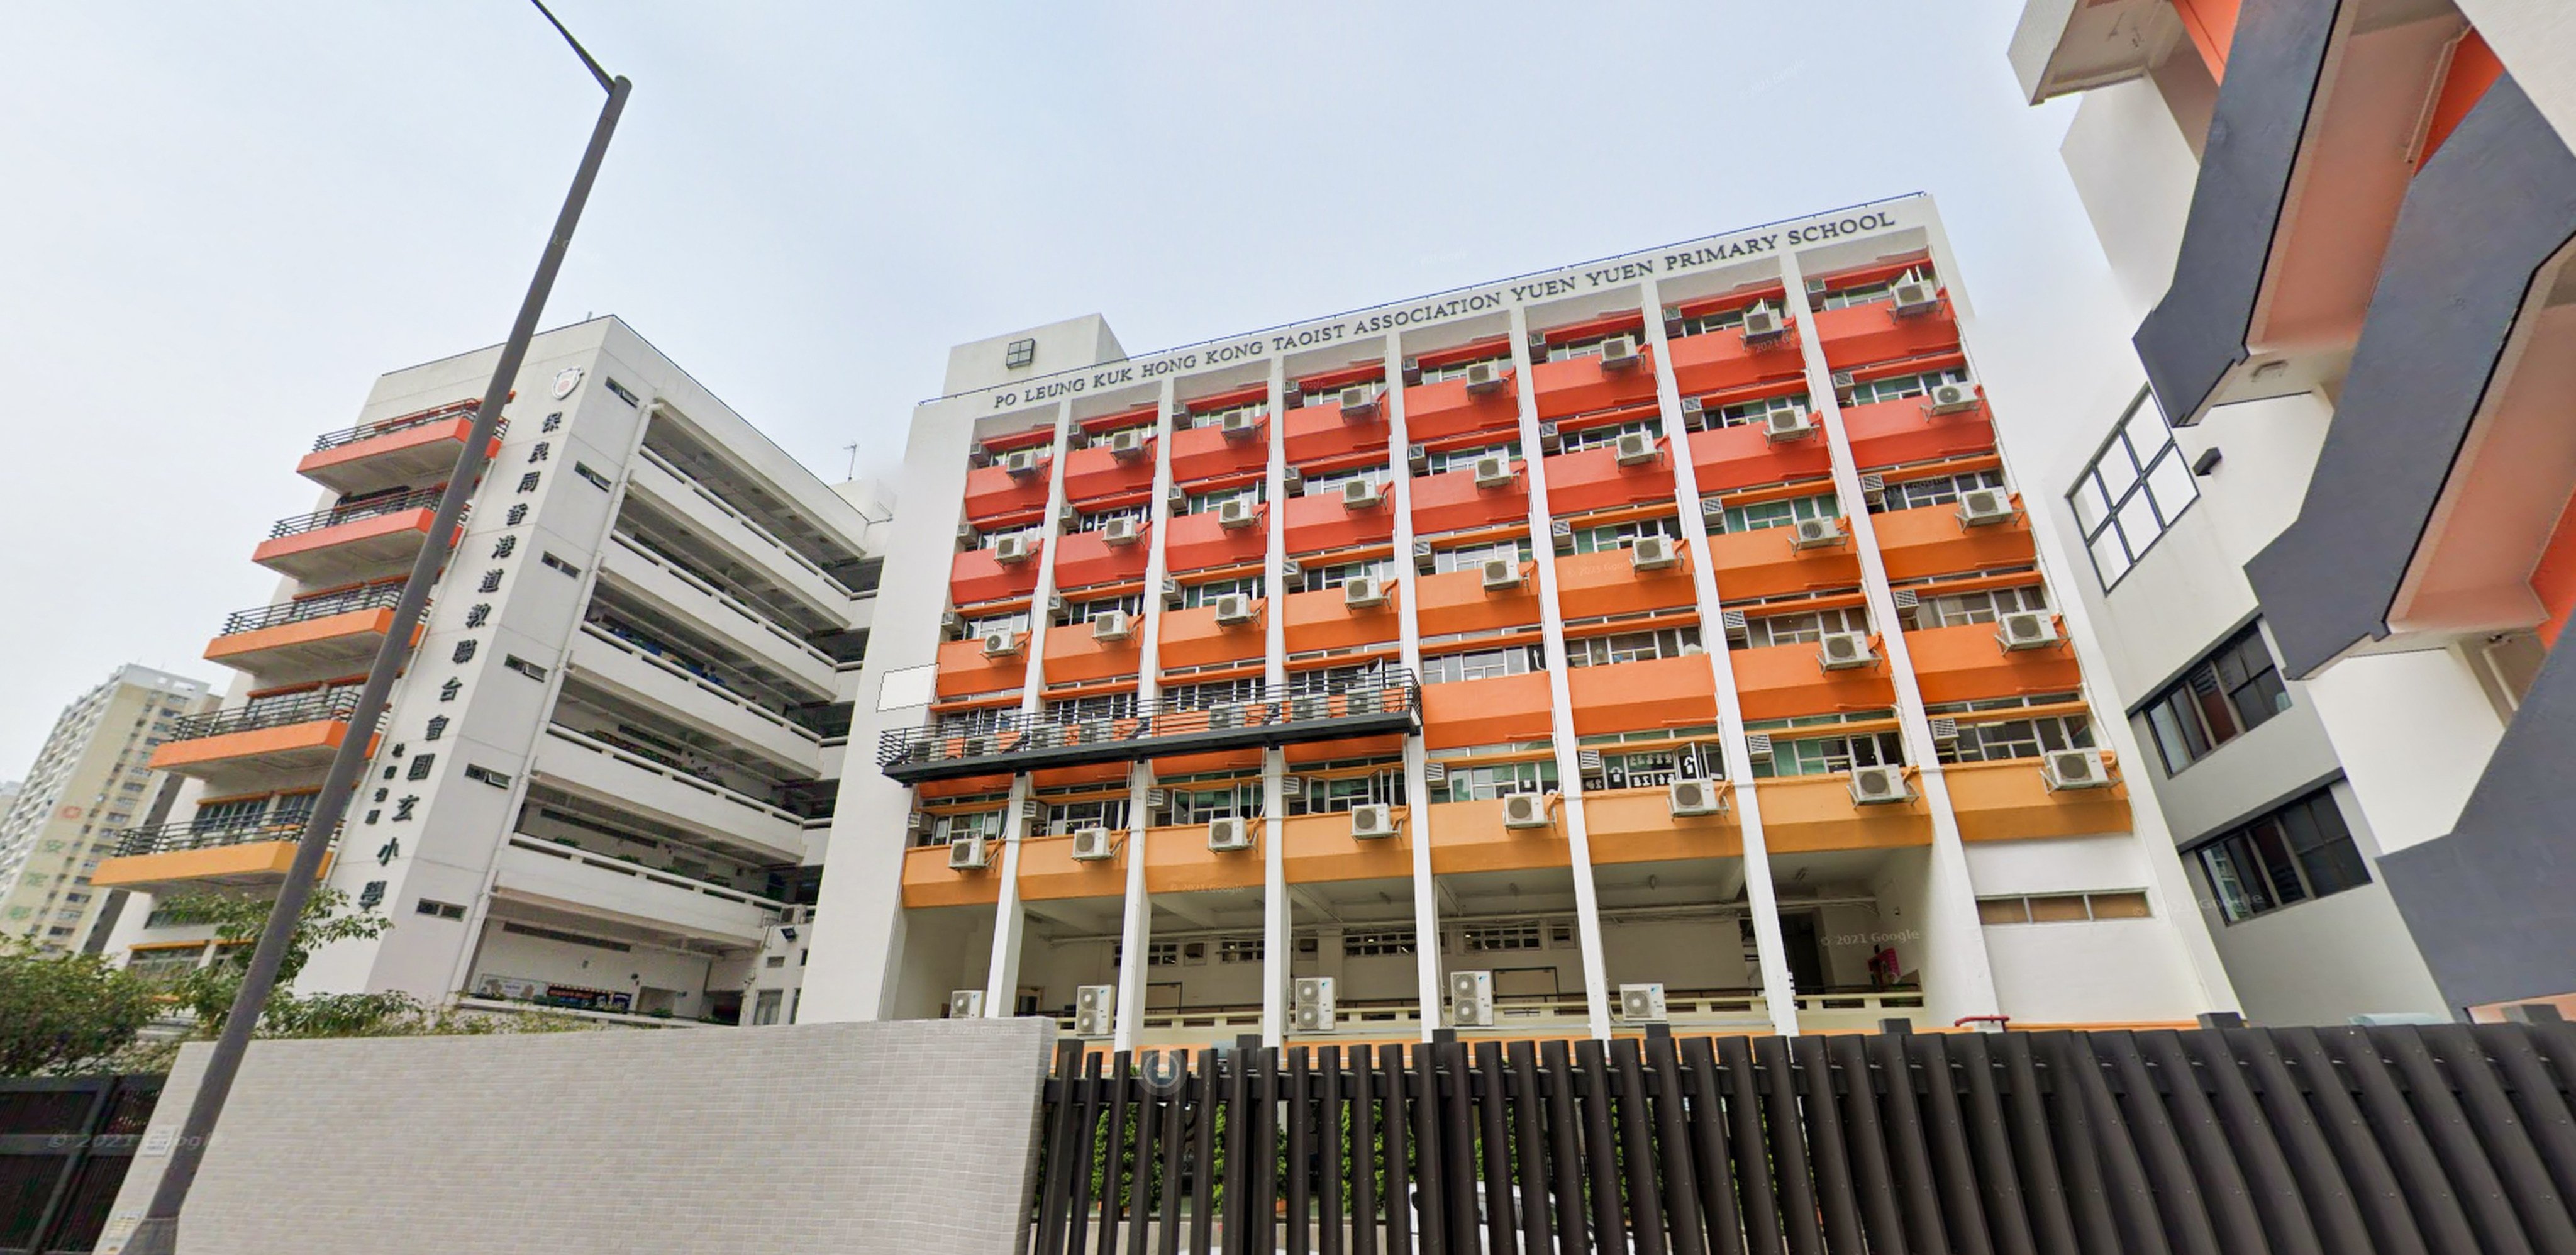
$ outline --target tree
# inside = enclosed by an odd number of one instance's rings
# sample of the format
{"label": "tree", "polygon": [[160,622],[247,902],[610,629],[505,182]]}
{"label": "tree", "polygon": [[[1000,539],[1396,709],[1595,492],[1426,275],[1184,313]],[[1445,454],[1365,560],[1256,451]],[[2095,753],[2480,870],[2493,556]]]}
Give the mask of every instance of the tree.
{"label": "tree", "polygon": [[0,939],[0,1076],[58,1075],[101,1069],[106,1058],[128,1049],[156,1013],[155,986],[93,955],[50,957],[18,939]]}
{"label": "tree", "polygon": [[[296,995],[289,988],[317,949],[337,942],[375,939],[391,928],[391,920],[371,908],[347,911],[348,894],[323,887],[312,894],[295,929],[259,1027],[262,1036],[320,1037],[372,1035],[396,1023],[420,1017],[425,1009],[417,1000],[400,993]],[[197,1035],[210,1038],[220,1033],[237,996],[273,904],[264,899],[217,894],[194,894],[158,903],[163,918],[173,924],[212,925],[218,949],[215,961],[176,977],[169,990],[196,1017]]]}

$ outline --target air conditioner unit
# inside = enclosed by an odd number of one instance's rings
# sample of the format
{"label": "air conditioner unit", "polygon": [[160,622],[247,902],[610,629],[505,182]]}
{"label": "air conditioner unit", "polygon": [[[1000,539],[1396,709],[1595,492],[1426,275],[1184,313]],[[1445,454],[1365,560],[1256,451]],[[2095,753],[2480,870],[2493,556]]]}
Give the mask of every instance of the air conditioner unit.
{"label": "air conditioner unit", "polygon": [[1815,425],[1810,414],[1802,409],[1791,407],[1768,410],[1764,418],[1765,441],[1774,442],[1805,438],[1815,433]]}
{"label": "air conditioner unit", "polygon": [[1529,830],[1550,828],[1554,825],[1549,804],[1549,795],[1535,792],[1525,792],[1503,796],[1503,826],[1507,829]]}
{"label": "air conditioner unit", "polygon": [[1420,444],[1413,444],[1408,446],[1407,456],[1409,472],[1418,475],[1426,473],[1428,465],[1428,450]]}
{"label": "air conditioner unit", "polygon": [[1851,772],[1849,782],[1850,795],[1856,805],[1892,804],[1911,801],[1913,794],[1902,767],[1894,766],[1858,767]]}
{"label": "air conditioner unit", "polygon": [[1749,621],[1745,611],[1738,609],[1721,610],[1721,627],[1724,634],[1731,639],[1742,640],[1749,638]]}
{"label": "air conditioner unit", "polygon": [[1435,566],[1433,544],[1426,540],[1418,540],[1413,543],[1412,552],[1417,570],[1428,573]]}
{"label": "air conditioner unit", "polygon": [[1960,727],[1956,718],[1949,716],[1934,716],[1927,720],[1930,738],[1937,743],[1956,743],[1960,738]]}
{"label": "air conditioner unit", "polygon": [[1076,1012],[1074,1033],[1078,1037],[1107,1037],[1113,1035],[1116,992],[1115,985],[1087,985],[1077,987],[1075,1005]]}
{"label": "air conditioner unit", "polygon": [[1304,473],[1298,468],[1290,467],[1283,472],[1282,488],[1283,494],[1291,496],[1302,494],[1305,484]]}
{"label": "air conditioner unit", "polygon": [[1700,508],[1704,520],[1712,525],[1719,532],[1723,531],[1722,521],[1726,509],[1723,497],[1711,496],[1702,498]]}
{"label": "air conditioner unit", "polygon": [[1445,763],[1439,762],[1430,762],[1425,765],[1425,779],[1427,784],[1436,785],[1445,783],[1447,776],[1447,767]]}
{"label": "air conditioner unit", "polygon": [[1015,656],[1021,651],[1022,644],[1021,633],[1011,630],[989,632],[983,636],[981,646],[983,655],[989,658]]}
{"label": "air conditioner unit", "polygon": [[1465,373],[1465,390],[1472,395],[1480,395],[1498,390],[1506,381],[1502,371],[1496,364],[1489,361],[1470,364]]}
{"label": "air conditioner unit", "polygon": [[1622,1021],[1632,1024],[1663,1023],[1668,1019],[1665,986],[1660,983],[1641,983],[1637,984],[1623,984],[1618,988]]}
{"label": "air conditioner unit", "polygon": [[1701,428],[1705,407],[1703,401],[1696,397],[1683,397],[1679,403],[1679,411],[1685,427],[1696,430]]}
{"label": "air conditioner unit", "polygon": [[2049,648],[2059,643],[2060,638],[2054,617],[2046,612],[2026,612],[2002,614],[1997,621],[1996,639],[2005,651],[2014,651]]}
{"label": "air conditioner unit", "polygon": [[978,870],[987,867],[987,850],[984,838],[978,834],[950,839],[948,865],[953,870]]}
{"label": "air conditioner unit", "polygon": [[1239,411],[1226,415],[1220,422],[1221,433],[1228,441],[1248,438],[1259,431],[1261,424],[1261,416],[1251,411]]}
{"label": "air conditioner unit", "polygon": [[[1326,694],[1310,694],[1293,695],[1287,702],[1287,717],[1292,720],[1305,721],[1329,718],[1331,714],[1331,698]],[[1287,791],[1295,793],[1302,782],[1282,784]]]}
{"label": "air conditioner unit", "polygon": [[1015,478],[1024,478],[1035,474],[1041,464],[1038,451],[1034,449],[1021,449],[1012,451],[1006,455],[1003,465],[1007,474]]}
{"label": "air conditioner unit", "polygon": [[1511,486],[1516,477],[1510,458],[1496,455],[1477,458],[1473,466],[1474,485],[1479,488],[1495,488]]}
{"label": "air conditioner unit", "polygon": [[1401,379],[1406,386],[1416,386],[1421,383],[1422,369],[1416,357],[1405,357],[1401,363]]}
{"label": "air conditioner unit", "polygon": [[1893,286],[1892,295],[1895,312],[1901,316],[1929,312],[1940,307],[1941,300],[1937,283],[1910,271]]}
{"label": "air conditioner unit", "polygon": [[1381,485],[1367,480],[1353,480],[1344,483],[1341,487],[1342,502],[1346,509],[1362,509],[1373,508],[1382,504],[1384,499],[1384,490]]}
{"label": "air conditioner unit", "polygon": [[1120,642],[1128,639],[1132,630],[1128,614],[1120,610],[1109,610],[1095,615],[1090,622],[1092,639],[1099,642]]}
{"label": "air conditioner unit", "polygon": [[1559,452],[1561,448],[1558,426],[1552,421],[1542,420],[1538,426],[1540,447],[1544,453],[1551,454]]}
{"label": "air conditioner unit", "polygon": [[1974,410],[1981,402],[1973,383],[1969,381],[1937,384],[1926,395],[1926,409],[1930,414],[1939,415],[1963,412]]}
{"label": "air conditioner unit", "polygon": [[1243,726],[1247,708],[1243,703],[1219,702],[1207,707],[1206,722],[1209,729],[1228,729]]}
{"label": "air conditioner unit", "polygon": [[965,633],[966,621],[963,615],[953,610],[942,612],[941,619],[942,634],[951,639],[962,639]]}
{"label": "air conditioner unit", "polygon": [[1792,548],[1798,550],[1803,550],[1830,546],[1840,543],[1844,538],[1841,520],[1835,517],[1823,517],[1795,521],[1792,530]]}
{"label": "air conditioner unit", "polygon": [[1387,599],[1385,589],[1377,578],[1361,576],[1349,579],[1343,585],[1344,600],[1346,608],[1357,609],[1372,608],[1383,605]]}
{"label": "air conditioner unit", "polygon": [[1240,594],[1228,594],[1218,598],[1215,604],[1214,619],[1221,625],[1238,625],[1252,622],[1257,615],[1253,598]]}
{"label": "air conditioner unit", "polygon": [[1295,1026],[1299,1032],[1330,1032],[1336,1027],[1336,980],[1331,977],[1300,977],[1293,981],[1292,998]]}
{"label": "air conditioner unit", "polygon": [[1829,282],[1821,278],[1809,278],[1805,284],[1805,290],[1812,297],[1822,297],[1829,291]]}
{"label": "air conditioner unit", "polygon": [[1627,335],[1615,335],[1601,342],[1602,367],[1606,370],[1620,370],[1635,366],[1639,360],[1639,348],[1635,338]]}
{"label": "air conditioner unit", "polygon": [[1868,634],[1860,632],[1836,632],[1823,635],[1820,639],[1818,657],[1820,667],[1825,670],[1855,669],[1874,665],[1878,659]]}
{"label": "air conditioner unit", "polygon": [[1187,507],[1187,493],[1175,484],[1166,491],[1166,504],[1169,512],[1176,515],[1185,511]]}
{"label": "air conditioner unit", "polygon": [[1518,587],[1522,580],[1520,564],[1512,559],[1488,559],[1481,564],[1482,586],[1487,591],[1505,590]]}
{"label": "air conditioner unit", "polygon": [[1108,861],[1115,857],[1111,830],[1101,827],[1090,827],[1075,831],[1072,835],[1071,857],[1075,860],[1087,862]]}
{"label": "air conditioner unit", "polygon": [[1492,975],[1491,971],[1453,971],[1448,976],[1451,1010],[1451,1022],[1454,1027],[1491,1027],[1495,1021]]}
{"label": "air conditioner unit", "polygon": [[2041,767],[2046,786],[2050,791],[2104,788],[2112,783],[2108,765],[2102,753],[2096,750],[2084,749],[2047,752],[2042,756]]}
{"label": "air conditioner unit", "polygon": [[1396,823],[1390,806],[1379,804],[1353,806],[1350,812],[1351,836],[1356,839],[1371,839],[1388,838],[1397,835]]}
{"label": "air conditioner unit", "polygon": [[1722,813],[1725,808],[1723,796],[1715,782],[1703,779],[1678,779],[1668,786],[1668,812],[1673,817],[1709,816]]}
{"label": "air conditioner unit", "polygon": [[1216,511],[1219,525],[1226,530],[1237,530],[1251,526],[1258,521],[1257,503],[1248,497],[1238,496],[1221,503]]}
{"label": "air conditioner unit", "polygon": [[1111,739],[1113,734],[1113,722],[1106,719],[1087,719],[1080,722],[1075,728],[1082,743],[1093,744],[1105,743]]}
{"label": "air conditioner unit", "polygon": [[955,529],[954,538],[957,548],[961,550],[968,550],[980,547],[982,538],[978,530],[971,525],[961,524]]}
{"label": "air conditioner unit", "polygon": [[1637,537],[1629,546],[1632,569],[1639,571],[1651,571],[1667,569],[1677,565],[1678,559],[1675,544],[1670,538],[1658,535]]}
{"label": "air conditioner unit", "polygon": [[1550,535],[1553,547],[1559,554],[1571,554],[1573,550],[1573,526],[1568,520],[1557,519],[1550,522]]}
{"label": "air conditioner unit", "polygon": [[1212,851],[1221,852],[1248,850],[1252,844],[1247,822],[1241,817],[1226,817],[1211,820],[1208,825],[1207,847]]}
{"label": "air conditioner unit", "polygon": [[1010,564],[1026,561],[1031,555],[1030,539],[1023,535],[1009,535],[997,539],[993,546],[994,559],[999,563]]}
{"label": "air conditioner unit", "polygon": [[1756,304],[1745,311],[1742,327],[1743,340],[1749,345],[1756,345],[1776,340],[1783,336],[1788,328],[1781,311],[1766,302]]}
{"label": "air conditioner unit", "polygon": [[1104,544],[1115,546],[1134,544],[1140,539],[1141,526],[1137,518],[1121,517],[1108,520],[1100,530]]}
{"label": "air conditioner unit", "polygon": [[1374,418],[1379,411],[1379,402],[1373,389],[1364,384],[1343,389],[1339,397],[1340,415],[1347,420],[1363,420]]}
{"label": "air conditioner unit", "polygon": [[1132,460],[1143,455],[1147,442],[1147,430],[1140,428],[1132,428],[1114,433],[1109,437],[1108,448],[1114,459],[1122,461]]}
{"label": "air conditioner unit", "polygon": [[1973,490],[1960,494],[1956,515],[1963,526],[1974,526],[2007,522],[2014,518],[2017,511],[2008,492],[2000,487]]}
{"label": "air conditioner unit", "polygon": [[1350,714],[1377,714],[1380,708],[1382,690],[1371,688],[1348,692],[1344,697],[1346,712]]}
{"label": "air conditioner unit", "polygon": [[1069,503],[1060,507],[1057,513],[1057,530],[1061,532],[1071,532],[1080,530],[1081,520],[1081,512]]}
{"label": "air conditioner unit", "polygon": [[997,751],[996,738],[990,735],[971,735],[961,739],[960,750],[960,757],[979,757],[991,755]]}
{"label": "air conditioner unit", "polygon": [[983,1017],[984,995],[983,990],[966,989],[952,991],[948,999],[949,1017],[953,1019],[973,1019]]}
{"label": "air conditioner unit", "polygon": [[1625,433],[1617,439],[1615,459],[1618,465],[1627,466],[1643,464],[1657,460],[1660,452],[1654,439],[1645,433]]}
{"label": "air conditioner unit", "polygon": [[1747,738],[1747,754],[1749,759],[1756,762],[1766,762],[1774,759],[1774,745],[1772,736],[1768,733],[1748,733]]}
{"label": "air conditioner unit", "polygon": [[1047,599],[1047,611],[1051,622],[1062,622],[1065,613],[1066,603],[1062,595],[1050,593]]}
{"label": "air conditioner unit", "polygon": [[1183,599],[1182,589],[1174,578],[1166,577],[1161,585],[1161,595],[1167,608],[1176,609],[1181,606]]}

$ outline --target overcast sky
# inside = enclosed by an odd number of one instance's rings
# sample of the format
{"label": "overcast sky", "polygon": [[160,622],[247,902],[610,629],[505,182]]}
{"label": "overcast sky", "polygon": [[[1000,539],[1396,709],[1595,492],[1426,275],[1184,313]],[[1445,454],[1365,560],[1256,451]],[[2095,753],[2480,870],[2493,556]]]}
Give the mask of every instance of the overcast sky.
{"label": "overcast sky", "polygon": [[[1921,189],[1937,196],[1982,322],[1981,359],[2014,398],[2118,364],[2128,327],[2056,152],[2072,106],[2023,106],[2003,52],[2022,0],[1710,0],[1673,4],[722,5],[561,0],[558,11],[636,90],[545,322],[615,312],[827,480],[889,467],[911,404],[938,390],[947,345],[1096,310],[1138,352]],[[127,661],[230,684],[234,674],[198,657],[227,612],[267,601],[275,580],[248,560],[271,520],[311,509],[315,489],[291,471],[315,434],[348,425],[377,374],[498,341],[508,324],[598,104],[598,91],[539,17],[521,2],[0,5],[0,346],[9,439],[0,503],[0,648],[18,678],[0,689],[0,780],[22,773],[62,704]],[[2057,433],[2099,430],[2102,416],[2004,411],[2018,467],[2050,467]]]}

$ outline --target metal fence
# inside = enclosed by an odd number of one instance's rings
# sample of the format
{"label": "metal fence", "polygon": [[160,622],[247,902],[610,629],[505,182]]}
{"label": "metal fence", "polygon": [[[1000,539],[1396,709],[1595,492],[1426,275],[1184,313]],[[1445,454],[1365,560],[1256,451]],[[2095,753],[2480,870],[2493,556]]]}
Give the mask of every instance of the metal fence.
{"label": "metal fence", "polygon": [[1334,1046],[1102,1055],[1066,1045],[1047,1086],[1032,1232],[1035,1252],[1386,1253],[1390,1252],[1889,1253],[2189,1252],[2576,1252],[2576,1118],[2570,1118],[2576,1025],[2469,1026],[1912,1034]]}
{"label": "metal fence", "polygon": [[164,1077],[156,1076],[0,1079],[0,1255],[46,1255],[93,1250],[160,1094]]}

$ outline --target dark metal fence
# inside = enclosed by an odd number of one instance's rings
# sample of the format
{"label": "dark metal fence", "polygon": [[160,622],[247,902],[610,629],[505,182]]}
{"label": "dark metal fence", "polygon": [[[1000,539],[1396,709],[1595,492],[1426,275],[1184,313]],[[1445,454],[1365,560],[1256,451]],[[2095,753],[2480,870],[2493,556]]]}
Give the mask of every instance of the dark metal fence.
{"label": "dark metal fence", "polygon": [[93,1250],[162,1089],[161,1076],[0,1079],[0,1255],[46,1255]]}
{"label": "dark metal fence", "polygon": [[1335,1046],[1102,1055],[1065,1046],[1048,1085],[1032,1228],[1035,1252],[1294,1253],[1635,1251],[1642,1255],[2119,1252],[2576,1252],[2575,1025],[2502,1025],[1863,1035]]}

